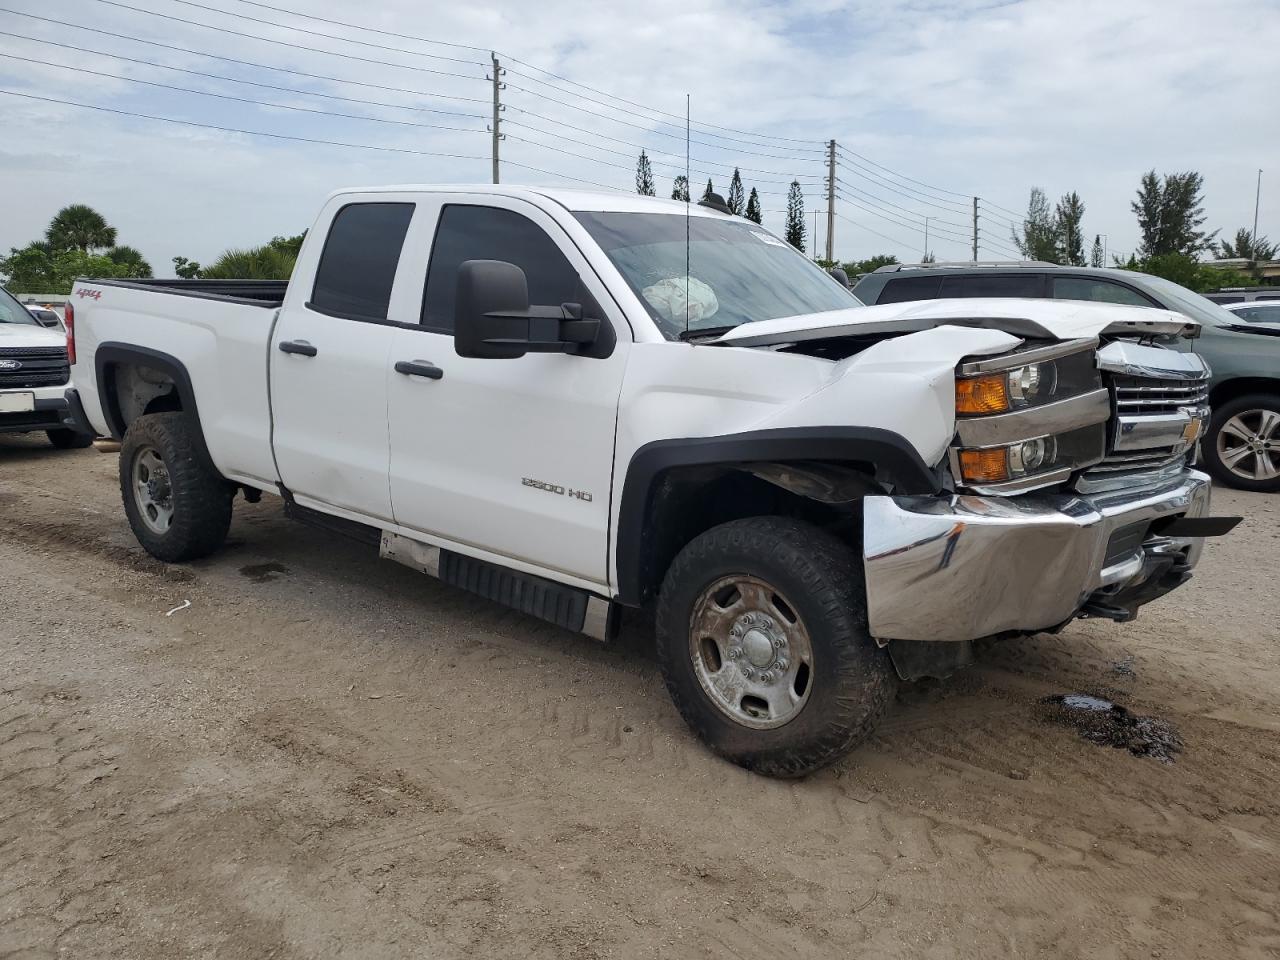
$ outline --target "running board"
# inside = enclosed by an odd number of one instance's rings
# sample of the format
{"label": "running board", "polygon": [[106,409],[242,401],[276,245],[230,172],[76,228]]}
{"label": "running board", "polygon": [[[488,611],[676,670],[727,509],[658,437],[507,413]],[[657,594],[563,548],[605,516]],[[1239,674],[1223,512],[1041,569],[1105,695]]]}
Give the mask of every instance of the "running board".
{"label": "running board", "polygon": [[588,592],[457,553],[385,531],[381,534],[380,556],[397,562],[449,584],[564,628],[585,634],[605,643],[616,635],[618,622],[616,606],[611,602]]}

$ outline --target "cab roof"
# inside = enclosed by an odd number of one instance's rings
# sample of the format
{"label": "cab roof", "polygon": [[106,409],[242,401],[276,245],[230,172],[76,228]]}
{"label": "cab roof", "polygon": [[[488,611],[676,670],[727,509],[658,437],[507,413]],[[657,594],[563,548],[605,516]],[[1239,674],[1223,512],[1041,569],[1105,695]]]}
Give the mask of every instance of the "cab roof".
{"label": "cab roof", "polygon": [[529,200],[550,200],[573,212],[670,213],[694,216],[737,219],[731,215],[700,205],[695,201],[687,204],[682,201],[637,195],[621,191],[591,190],[572,188],[498,184],[402,184],[366,187],[344,188],[334,192],[330,197],[376,193],[464,193],[519,198]]}

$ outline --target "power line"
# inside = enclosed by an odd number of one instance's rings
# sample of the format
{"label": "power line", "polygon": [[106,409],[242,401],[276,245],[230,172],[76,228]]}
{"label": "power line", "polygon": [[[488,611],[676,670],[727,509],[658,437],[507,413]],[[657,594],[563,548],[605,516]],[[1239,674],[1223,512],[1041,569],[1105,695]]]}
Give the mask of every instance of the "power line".
{"label": "power line", "polygon": [[[858,200],[839,193],[836,195],[841,199],[864,211],[894,224],[923,233],[924,229],[923,223],[915,223],[909,222],[883,211],[883,208],[864,207]],[[958,243],[969,243],[969,237],[955,234],[950,231],[934,230],[933,232],[948,241]]]}
{"label": "power line", "polygon": [[113,32],[0,7],[0,13],[7,13],[47,23],[173,51],[239,65],[294,75],[306,78],[419,96],[426,96],[444,100],[472,103],[489,103],[488,99],[459,96],[385,85],[304,72],[286,67],[238,59],[184,47]]}
{"label": "power line", "polygon": [[310,138],[203,123],[100,106],[8,90],[0,89],[1,94],[33,100],[70,106],[123,116],[146,119],[199,128],[288,141],[362,149],[394,153],[465,160],[488,161],[488,156],[465,155],[413,149]]}
{"label": "power line", "polygon": [[480,133],[487,132],[482,129],[423,123],[341,113],[291,105],[281,104],[190,88],[63,64],[47,60],[39,60],[7,53],[0,53],[0,57],[81,73],[203,96],[235,101],[268,108],[294,111],[320,115],[418,128],[436,129],[457,132]]}
{"label": "power line", "polygon": [[[591,134],[601,139],[638,149],[643,149],[651,152],[655,155],[663,155],[682,158],[684,154],[660,149],[654,151],[652,146],[621,139],[541,114],[513,104],[507,104],[507,109],[559,126],[585,133]],[[735,168],[743,172],[771,174],[802,180],[822,180],[821,174],[795,174],[780,170],[773,170],[749,167],[728,161],[718,161],[702,157],[692,159],[704,164]],[[507,122],[528,126],[517,121],[508,120]],[[560,136],[549,131],[541,131],[549,135]]]}
{"label": "power line", "polygon": [[[272,39],[179,17],[130,5],[116,0],[96,0],[96,2],[146,15],[231,35],[284,47],[382,66],[462,79],[477,80],[482,78],[445,70],[377,60],[370,58]],[[475,66],[483,66],[477,62]]]}
{"label": "power line", "polygon": [[921,214],[917,211],[904,207],[884,198],[869,193],[846,182],[837,175],[836,182],[847,189],[863,196],[880,202],[912,216],[926,217],[931,221],[965,230],[969,229],[967,225],[945,220],[932,214]]}
{"label": "power line", "polygon": [[[683,134],[675,134],[614,117],[507,81],[507,89],[518,91],[529,95],[606,121],[640,130],[653,135],[666,137],[683,143],[686,139]],[[774,159],[805,162],[799,158],[784,155],[742,150],[743,154]],[[690,143],[715,149],[728,151],[732,148],[702,140],[690,139]],[[596,103],[609,109],[615,109],[606,104]],[[114,0],[99,0],[99,2],[114,2]]]}
{"label": "power line", "polygon": [[853,164],[838,156],[837,161],[838,166],[849,174],[917,203],[953,214],[968,210],[968,204],[960,204],[954,201],[939,201],[920,192],[911,187],[895,183],[882,175]]}
{"label": "power line", "polygon": [[[594,144],[537,127],[519,120],[508,119],[504,120],[504,125],[508,124],[513,125],[548,136],[555,137],[565,142],[574,143],[617,156],[629,157],[634,156],[618,150]],[[683,163],[673,163],[651,158],[651,162],[654,166],[683,171],[684,167]],[[755,180],[754,183],[788,186],[791,180]],[[724,173],[714,173],[695,168],[692,172],[702,176],[714,177],[728,175]]]}
{"label": "power line", "polygon": [[169,0],[172,2],[214,13],[225,15],[277,28],[371,48],[414,55],[444,61],[472,65],[483,65],[480,61],[451,57],[374,43],[289,25],[250,16],[246,14],[237,14],[227,10],[198,3],[193,0]]}
{"label": "power line", "polygon": [[[253,0],[237,0],[237,2],[305,19],[395,38],[487,53],[488,49],[471,45],[454,43],[327,18]],[[574,86],[629,105],[667,117],[683,125],[684,117],[674,114],[609,93],[541,68],[520,59],[503,54],[502,59],[525,67]],[[816,141],[757,133],[703,122],[699,127],[708,130],[721,130],[765,140],[803,144],[809,149],[816,149]],[[545,82],[533,77],[528,77],[535,82]],[[559,89],[548,83],[554,89]]]}
{"label": "power line", "polygon": [[844,220],[851,225],[867,231],[902,247],[908,248],[912,248],[915,244],[908,243],[880,232],[862,223],[847,217],[837,211],[836,216],[840,219]]}
{"label": "power line", "polygon": [[481,114],[471,114],[347,97],[296,88],[263,83],[239,78],[193,70],[138,58],[127,57],[123,55],[15,33],[7,33],[6,37],[26,40],[70,50],[155,68],[173,71],[195,76],[264,88],[299,95],[315,97],[379,107],[438,114],[462,118],[485,120]]}
{"label": "power line", "polygon": [[922,181],[900,174],[888,167],[871,160],[846,147],[840,147],[841,151],[866,163],[892,174],[897,178],[937,192],[967,199],[970,195],[934,186]]}
{"label": "power line", "polygon": [[485,54],[490,52],[489,48],[480,47],[392,32],[368,26],[321,17],[313,14],[306,14],[254,0],[237,0],[237,2],[314,21],[355,29],[400,39],[407,39],[454,48],[472,50]]}

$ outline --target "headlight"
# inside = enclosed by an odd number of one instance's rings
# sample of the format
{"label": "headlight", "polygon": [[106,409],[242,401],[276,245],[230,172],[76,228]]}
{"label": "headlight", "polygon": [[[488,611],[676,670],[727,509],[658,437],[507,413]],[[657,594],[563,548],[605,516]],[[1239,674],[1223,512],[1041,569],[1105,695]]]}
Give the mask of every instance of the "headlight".
{"label": "headlight", "polygon": [[1046,436],[1023,441],[1000,447],[958,450],[958,458],[962,482],[969,485],[983,485],[1010,481],[1039,472],[1055,462],[1057,455],[1057,443],[1054,437]]}
{"label": "headlight", "polygon": [[1052,363],[1032,363],[999,372],[970,377],[958,377],[956,381],[956,413],[962,415],[982,415],[1008,412],[1044,401],[1053,395],[1056,387],[1056,366]]}

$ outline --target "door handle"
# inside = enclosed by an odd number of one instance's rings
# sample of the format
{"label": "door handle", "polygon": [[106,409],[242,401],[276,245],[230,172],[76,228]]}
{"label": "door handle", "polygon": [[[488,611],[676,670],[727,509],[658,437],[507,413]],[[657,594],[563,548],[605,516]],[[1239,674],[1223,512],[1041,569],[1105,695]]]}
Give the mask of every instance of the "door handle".
{"label": "door handle", "polygon": [[313,357],[317,355],[318,351],[316,347],[304,340],[299,340],[295,341],[283,341],[278,344],[278,349],[287,354],[294,354],[309,357]]}
{"label": "door handle", "polygon": [[412,361],[399,361],[395,363],[394,368],[396,372],[407,375],[422,377],[434,380],[443,379],[443,369],[427,361],[417,360]]}

